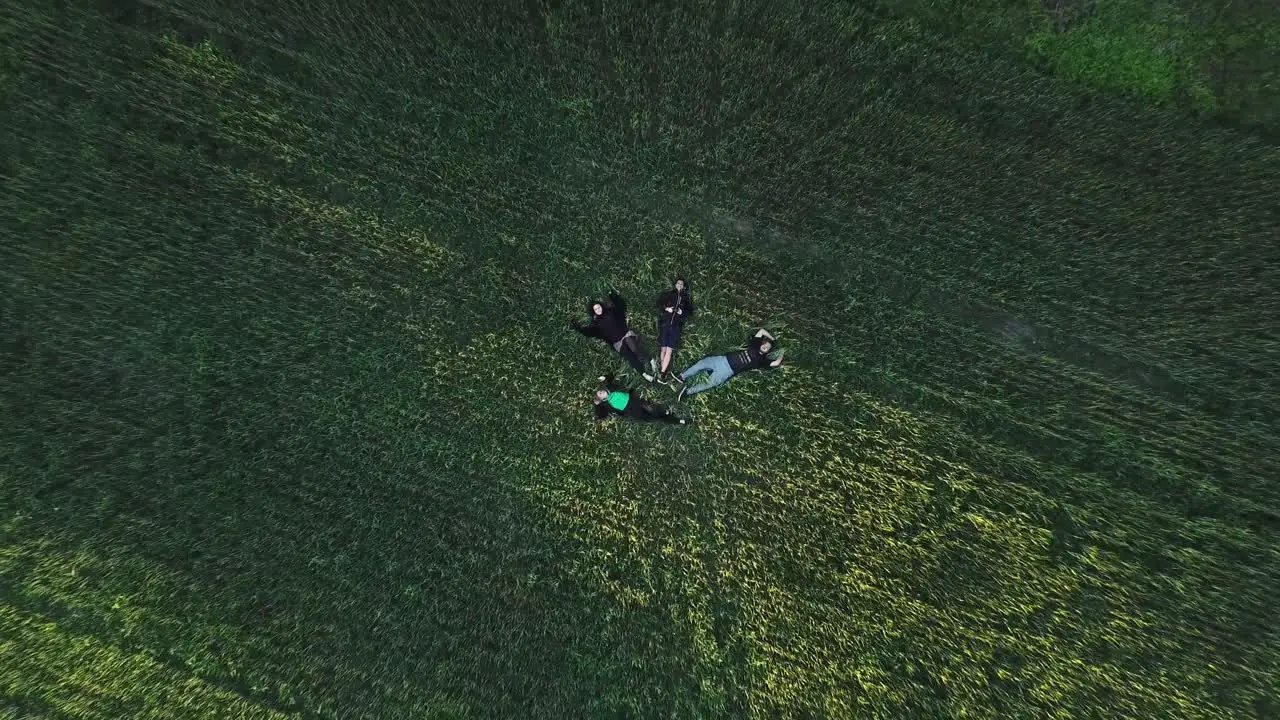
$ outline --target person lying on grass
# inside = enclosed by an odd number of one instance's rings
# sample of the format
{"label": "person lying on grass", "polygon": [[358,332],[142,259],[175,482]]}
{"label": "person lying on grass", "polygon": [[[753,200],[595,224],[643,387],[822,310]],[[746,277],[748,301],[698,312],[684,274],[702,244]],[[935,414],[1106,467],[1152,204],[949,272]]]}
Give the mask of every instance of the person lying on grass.
{"label": "person lying on grass", "polygon": [[614,416],[641,422],[652,422],[676,425],[689,425],[691,422],[674,414],[669,408],[643,399],[638,392],[628,389],[616,382],[613,374],[599,377],[602,386],[595,391],[595,420],[602,420]]}
{"label": "person lying on grass", "polygon": [[646,366],[649,361],[642,349],[637,334],[629,328],[626,319],[626,305],[624,299],[615,291],[609,291],[609,305],[598,300],[591,303],[588,309],[592,319],[588,325],[572,324],[574,329],[585,336],[601,339],[612,346],[636,372],[642,375],[650,383],[655,378],[647,370]]}
{"label": "person lying on grass", "polygon": [[774,337],[764,329],[760,329],[749,341],[744,349],[723,355],[707,356],[680,374],[681,381],[686,383],[692,378],[702,372],[709,372],[709,377],[701,383],[684,387],[679,393],[678,400],[718,387],[737,375],[756,369],[775,368],[782,364],[784,351],[779,350],[776,359],[770,360],[769,356],[774,347]]}
{"label": "person lying on grass", "polygon": [[675,352],[679,347],[683,327],[696,311],[684,278],[676,278],[673,287],[662,292],[657,299],[659,344],[660,348],[660,363],[656,370],[657,381],[666,384],[671,378],[669,369]]}

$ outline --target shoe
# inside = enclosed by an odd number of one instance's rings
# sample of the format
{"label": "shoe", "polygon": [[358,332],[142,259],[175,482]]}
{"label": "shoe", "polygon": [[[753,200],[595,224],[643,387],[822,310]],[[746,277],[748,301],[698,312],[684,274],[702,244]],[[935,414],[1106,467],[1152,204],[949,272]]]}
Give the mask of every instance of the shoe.
{"label": "shoe", "polygon": [[670,380],[669,376],[658,375],[654,377],[656,382],[665,386],[670,386]]}
{"label": "shoe", "polygon": [[654,382],[655,376],[648,373],[642,373],[642,377],[644,378],[646,382]]}

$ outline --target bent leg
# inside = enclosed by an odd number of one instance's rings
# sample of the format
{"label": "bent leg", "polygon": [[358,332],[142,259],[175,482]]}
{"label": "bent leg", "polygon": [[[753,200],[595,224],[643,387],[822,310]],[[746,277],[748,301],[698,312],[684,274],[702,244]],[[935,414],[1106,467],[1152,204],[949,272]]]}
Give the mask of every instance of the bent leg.
{"label": "bent leg", "polygon": [[701,372],[708,372],[712,370],[714,363],[714,357],[705,357],[693,365],[688,368],[680,374],[681,379],[686,381]]}
{"label": "bent leg", "polygon": [[639,337],[635,334],[631,334],[624,338],[624,345],[628,346],[636,356],[644,365],[648,365],[650,360],[649,355]]}
{"label": "bent leg", "polygon": [[670,411],[667,411],[662,414],[655,417],[655,421],[662,424],[677,425],[681,425],[686,424],[686,421]]}
{"label": "bent leg", "polygon": [[711,377],[709,381],[713,387],[721,385],[733,377],[734,373],[727,357],[719,356],[718,361],[713,368]]}
{"label": "bent leg", "polygon": [[686,395],[692,395],[718,387],[728,381],[734,374],[726,356],[714,356],[703,360],[699,364],[706,363],[710,376],[705,380],[697,385],[688,387],[685,391]]}
{"label": "bent leg", "polygon": [[701,382],[693,385],[687,385],[683,392],[685,396],[691,396],[716,387],[716,384],[712,383],[709,377]]}
{"label": "bent leg", "polygon": [[619,353],[634,370],[638,373],[643,374],[647,372],[644,362],[638,357],[634,349],[628,344],[624,342],[619,351]]}
{"label": "bent leg", "polygon": [[665,424],[682,424],[681,419],[668,408],[660,404],[644,402],[638,409],[638,419]]}

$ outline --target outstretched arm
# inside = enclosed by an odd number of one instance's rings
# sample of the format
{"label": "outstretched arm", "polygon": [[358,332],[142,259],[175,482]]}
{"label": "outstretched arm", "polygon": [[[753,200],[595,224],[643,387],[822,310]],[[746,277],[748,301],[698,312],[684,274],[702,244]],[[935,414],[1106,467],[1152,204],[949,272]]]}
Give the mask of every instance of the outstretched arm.
{"label": "outstretched arm", "polygon": [[608,373],[599,377],[599,381],[607,390],[614,391],[621,389],[621,385],[616,380],[614,373]]}
{"label": "outstretched arm", "polygon": [[624,298],[618,294],[616,290],[611,290],[609,293],[609,301],[618,313],[625,315],[627,309]]}
{"label": "outstretched arm", "polygon": [[582,325],[575,322],[571,324],[574,329],[581,334],[589,338],[596,338],[600,337],[600,330],[593,325]]}
{"label": "outstretched arm", "polygon": [[610,407],[605,403],[597,401],[594,407],[594,419],[598,421],[606,419],[610,413]]}
{"label": "outstretched arm", "polygon": [[758,330],[754,337],[757,338],[763,337],[773,342],[774,338],[767,330],[762,328]]}

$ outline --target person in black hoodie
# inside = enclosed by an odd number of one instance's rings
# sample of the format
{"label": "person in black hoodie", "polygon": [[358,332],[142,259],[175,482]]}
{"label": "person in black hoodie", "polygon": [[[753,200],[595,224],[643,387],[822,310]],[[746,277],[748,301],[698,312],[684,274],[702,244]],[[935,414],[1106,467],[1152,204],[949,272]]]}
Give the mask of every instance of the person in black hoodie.
{"label": "person in black hoodie", "polygon": [[628,363],[632,368],[649,382],[653,382],[654,376],[648,372],[649,360],[641,348],[637,334],[628,327],[626,319],[626,305],[624,299],[615,291],[610,291],[608,304],[598,300],[591,303],[589,309],[591,320],[588,325],[573,323],[571,327],[585,336],[601,339],[612,346]]}
{"label": "person in black hoodie", "polygon": [[735,376],[751,370],[777,368],[783,361],[783,351],[779,350],[776,359],[770,360],[769,355],[774,349],[774,337],[764,329],[760,329],[749,341],[745,349],[722,355],[707,356],[681,373],[681,380],[685,382],[702,372],[710,372],[709,378],[699,384],[682,388],[678,396],[678,400],[719,386]]}
{"label": "person in black hoodie", "polygon": [[635,390],[631,390],[616,382],[613,375],[600,376],[601,387],[595,391],[594,408],[594,419],[603,420],[613,416],[641,422],[652,422],[675,425],[691,425],[690,421],[674,414],[669,408],[643,399]]}
{"label": "person in black hoodie", "polygon": [[658,381],[663,382],[672,378],[669,369],[675,352],[679,347],[683,326],[694,314],[695,308],[685,280],[677,277],[672,287],[665,290],[658,296],[656,306],[659,314],[658,327],[660,353],[659,366],[655,368]]}

